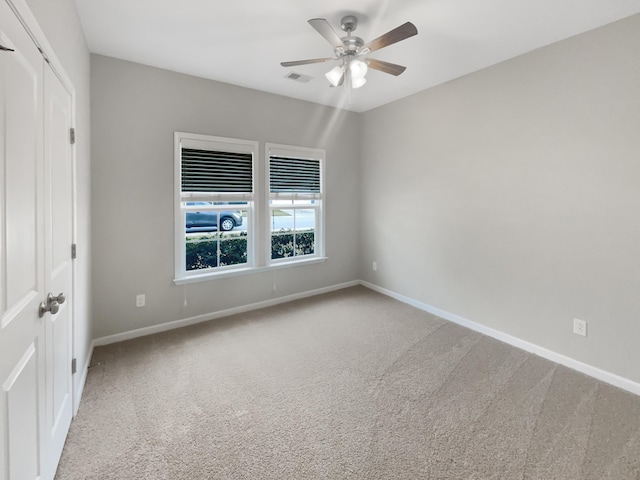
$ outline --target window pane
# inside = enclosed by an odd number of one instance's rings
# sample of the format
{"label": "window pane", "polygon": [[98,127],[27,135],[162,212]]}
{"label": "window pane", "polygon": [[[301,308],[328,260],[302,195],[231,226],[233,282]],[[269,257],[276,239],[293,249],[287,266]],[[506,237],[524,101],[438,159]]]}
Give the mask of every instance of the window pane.
{"label": "window pane", "polygon": [[186,234],[186,271],[243,264],[247,264],[247,232],[232,233],[226,232],[207,234]]}
{"label": "window pane", "polygon": [[315,226],[316,210],[312,208],[307,209],[301,208],[296,209],[278,208],[271,208],[271,229],[274,231],[285,229],[294,229],[298,231],[303,230],[314,230]]}
{"label": "window pane", "polygon": [[271,258],[276,259],[294,257],[305,255],[311,255],[315,253],[315,232],[316,210],[312,208],[306,209],[302,208],[292,209],[285,209],[271,208],[271,215],[272,232],[271,237]]}
{"label": "window pane", "polygon": [[307,231],[309,232],[297,233],[295,240],[296,248],[296,256],[315,254],[315,231]]}
{"label": "window pane", "polygon": [[238,234],[233,234],[225,233],[221,235],[223,239],[219,242],[220,248],[219,266],[223,266],[245,264],[247,263],[247,239],[246,232],[242,232]]}
{"label": "window pane", "polygon": [[226,204],[222,207],[213,205],[209,202],[185,202],[185,224],[187,233],[196,233],[221,231],[222,232],[232,232],[247,231],[247,227],[248,209],[236,209],[238,205],[231,205]]}
{"label": "window pane", "polygon": [[211,268],[218,266],[218,244],[217,235],[209,236],[195,236],[187,235],[186,242],[186,271]]}
{"label": "window pane", "polygon": [[271,255],[271,259],[277,259],[295,257],[306,255],[311,255],[315,253],[315,232],[311,231],[301,233],[289,230],[282,230],[280,231],[272,232]]}
{"label": "window pane", "polygon": [[294,256],[294,233],[289,233],[285,230],[278,232],[272,232],[271,247],[271,258],[274,259],[288,258]]}

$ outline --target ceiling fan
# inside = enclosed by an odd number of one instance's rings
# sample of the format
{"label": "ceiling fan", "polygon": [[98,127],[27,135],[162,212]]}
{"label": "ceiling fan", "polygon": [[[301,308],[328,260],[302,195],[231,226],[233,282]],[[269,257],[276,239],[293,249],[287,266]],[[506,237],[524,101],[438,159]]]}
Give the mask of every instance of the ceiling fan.
{"label": "ceiling fan", "polygon": [[417,28],[411,22],[407,22],[375,39],[366,43],[359,37],[352,35],[352,32],[356,30],[358,22],[357,18],[351,14],[342,18],[341,23],[342,30],[346,32],[346,36],[340,37],[325,18],[312,18],[307,22],[330,43],[334,50],[335,57],[328,57],[285,62],[281,62],[282,67],[287,67],[326,62],[337,59],[341,63],[325,74],[331,86],[336,87],[344,84],[350,88],[359,88],[367,82],[365,76],[369,67],[391,75],[398,76],[406,70],[404,66],[365,57],[367,54],[406,39],[417,34]]}

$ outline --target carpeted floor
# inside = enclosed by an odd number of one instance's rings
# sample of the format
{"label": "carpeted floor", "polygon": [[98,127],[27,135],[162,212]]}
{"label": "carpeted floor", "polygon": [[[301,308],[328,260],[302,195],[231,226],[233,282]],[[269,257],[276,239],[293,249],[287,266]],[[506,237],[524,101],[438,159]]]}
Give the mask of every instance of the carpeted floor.
{"label": "carpeted floor", "polygon": [[640,398],[558,365],[360,287],[354,288],[96,349],[79,412],[71,427],[56,479],[257,479],[640,479]]}

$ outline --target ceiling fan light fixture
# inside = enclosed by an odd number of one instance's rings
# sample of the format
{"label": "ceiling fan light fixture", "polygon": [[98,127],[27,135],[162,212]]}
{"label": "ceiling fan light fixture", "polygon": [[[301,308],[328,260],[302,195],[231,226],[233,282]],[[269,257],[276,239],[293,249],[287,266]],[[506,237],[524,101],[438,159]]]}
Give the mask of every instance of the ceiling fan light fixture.
{"label": "ceiling fan light fixture", "polygon": [[336,66],[328,72],[325,75],[327,79],[334,87],[338,86],[342,77],[344,73],[344,70],[342,66]]}
{"label": "ceiling fan light fixture", "polygon": [[351,80],[351,87],[354,89],[356,89],[361,87],[365,84],[367,80],[363,77],[358,79],[352,77]]}
{"label": "ceiling fan light fixture", "polygon": [[367,73],[368,69],[366,63],[360,60],[351,60],[349,67],[352,80],[358,80],[363,79]]}

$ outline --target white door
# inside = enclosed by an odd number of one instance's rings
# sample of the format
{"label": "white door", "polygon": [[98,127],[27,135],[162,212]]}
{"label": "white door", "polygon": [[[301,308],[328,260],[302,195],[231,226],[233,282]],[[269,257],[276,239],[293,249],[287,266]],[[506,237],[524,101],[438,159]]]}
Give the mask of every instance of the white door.
{"label": "white door", "polygon": [[0,50],[0,156],[3,164],[0,170],[0,428],[0,476],[1,480],[36,479],[42,474],[39,451],[42,423],[40,415],[44,407],[44,398],[39,392],[44,391],[45,366],[44,324],[38,313],[40,303],[46,297],[44,269],[44,217],[42,99],[43,58],[6,3],[0,1],[0,45],[16,51]]}
{"label": "white door", "polygon": [[73,270],[71,252],[73,233],[72,215],[73,209],[72,157],[70,139],[71,117],[71,97],[47,64],[44,73],[44,148],[45,232],[45,280],[46,290],[58,305],[43,317],[45,324],[46,385],[45,390],[45,420],[43,436],[43,478],[53,478],[72,418],[72,375],[71,371],[72,343],[72,280]]}
{"label": "white door", "polygon": [[73,203],[72,157],[68,134],[71,121],[71,98],[44,60],[27,33],[4,1],[0,2],[0,196],[0,480],[52,480],[72,417],[71,344],[72,315],[71,302],[72,269],[71,258]]}

